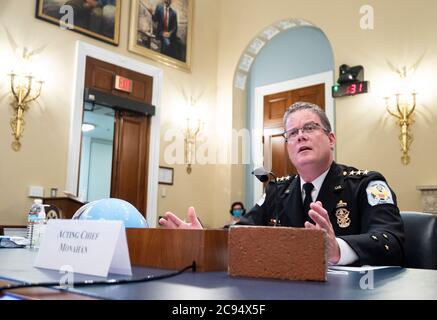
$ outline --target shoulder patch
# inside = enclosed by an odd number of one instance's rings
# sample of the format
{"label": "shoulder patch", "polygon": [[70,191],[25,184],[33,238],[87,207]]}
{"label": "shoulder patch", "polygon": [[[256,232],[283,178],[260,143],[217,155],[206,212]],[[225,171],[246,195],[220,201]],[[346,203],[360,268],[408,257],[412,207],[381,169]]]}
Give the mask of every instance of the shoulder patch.
{"label": "shoulder patch", "polygon": [[394,204],[393,197],[391,192],[385,181],[380,180],[370,181],[366,189],[367,196],[368,200],[368,203],[372,206],[383,204]]}
{"label": "shoulder patch", "polygon": [[262,197],[258,200],[257,204],[258,206],[262,206],[264,203],[265,202],[266,194],[264,193]]}

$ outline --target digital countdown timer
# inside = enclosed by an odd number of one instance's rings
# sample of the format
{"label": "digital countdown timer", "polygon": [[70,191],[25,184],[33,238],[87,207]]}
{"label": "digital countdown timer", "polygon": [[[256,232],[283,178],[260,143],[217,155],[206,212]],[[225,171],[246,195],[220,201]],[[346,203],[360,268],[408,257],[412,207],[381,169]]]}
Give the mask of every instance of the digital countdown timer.
{"label": "digital countdown timer", "polygon": [[337,84],[333,86],[332,87],[332,95],[334,98],[337,97],[350,96],[358,94],[367,93],[368,91],[369,85],[368,81],[361,81],[359,82],[347,83],[341,84]]}

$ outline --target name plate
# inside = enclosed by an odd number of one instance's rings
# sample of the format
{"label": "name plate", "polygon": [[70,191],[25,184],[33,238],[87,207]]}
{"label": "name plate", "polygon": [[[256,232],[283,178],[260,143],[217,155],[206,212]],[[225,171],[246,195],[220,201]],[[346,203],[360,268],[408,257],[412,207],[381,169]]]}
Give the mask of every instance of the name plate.
{"label": "name plate", "polygon": [[42,268],[58,270],[65,269],[65,266],[71,267],[73,272],[105,277],[110,273],[128,275],[132,275],[131,267],[126,237],[125,229],[122,221],[66,220],[51,219],[48,222],[46,229],[34,266]]}

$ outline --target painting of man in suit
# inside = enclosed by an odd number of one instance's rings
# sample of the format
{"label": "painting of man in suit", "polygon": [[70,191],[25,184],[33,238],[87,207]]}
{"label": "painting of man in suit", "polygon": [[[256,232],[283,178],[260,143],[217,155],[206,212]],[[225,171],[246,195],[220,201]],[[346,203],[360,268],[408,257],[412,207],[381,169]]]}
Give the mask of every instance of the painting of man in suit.
{"label": "painting of man in suit", "polygon": [[164,0],[163,2],[157,5],[154,12],[151,7],[147,7],[147,9],[152,16],[152,20],[157,23],[156,31],[157,39],[161,41],[161,53],[162,53],[175,58],[178,58],[177,51],[177,31],[178,27],[177,18],[177,14],[175,10],[171,6],[172,0]]}
{"label": "painting of man in suit", "polygon": [[[133,0],[131,18],[133,22],[131,26],[132,30],[133,40],[130,46],[130,50],[158,60],[164,61],[169,64],[178,64],[185,68],[189,63],[189,56],[190,28],[191,20],[192,0]],[[155,54],[146,51],[149,50],[155,52]]]}

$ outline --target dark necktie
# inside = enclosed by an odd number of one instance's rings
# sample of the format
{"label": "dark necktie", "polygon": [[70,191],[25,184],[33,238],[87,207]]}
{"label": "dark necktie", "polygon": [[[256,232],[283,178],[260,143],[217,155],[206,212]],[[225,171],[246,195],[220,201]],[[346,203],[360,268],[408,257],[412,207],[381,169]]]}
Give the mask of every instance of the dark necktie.
{"label": "dark necktie", "polygon": [[312,199],[311,195],[313,188],[314,190],[314,185],[311,183],[306,183],[302,185],[305,192],[305,196],[303,204],[304,216],[304,218],[306,221],[313,222],[310,218],[308,214],[308,212],[310,209],[310,203],[313,202]]}
{"label": "dark necktie", "polygon": [[167,32],[168,32],[168,17],[169,11],[167,6],[165,6],[164,11],[164,31]]}

